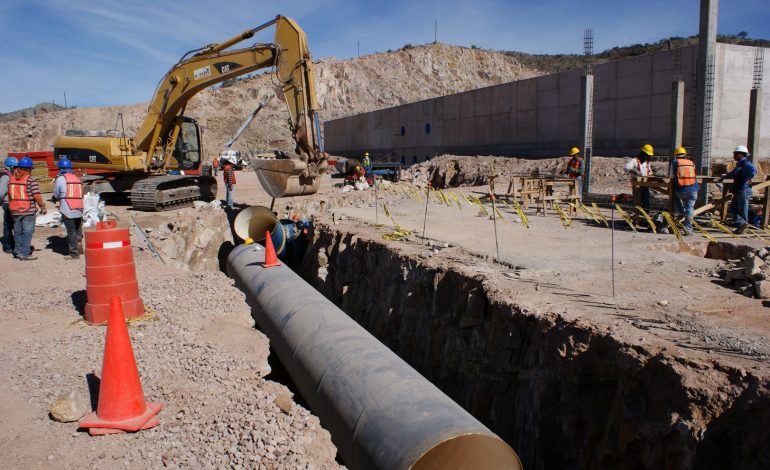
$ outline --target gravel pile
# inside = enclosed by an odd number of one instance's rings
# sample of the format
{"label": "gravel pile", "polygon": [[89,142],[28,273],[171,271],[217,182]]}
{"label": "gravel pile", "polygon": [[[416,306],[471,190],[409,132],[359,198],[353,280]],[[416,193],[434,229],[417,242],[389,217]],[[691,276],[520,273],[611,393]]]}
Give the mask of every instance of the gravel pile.
{"label": "gravel pile", "polygon": [[[264,377],[271,371],[267,363],[268,339],[255,329],[243,296],[223,274],[181,272],[138,257],[140,289],[151,318],[131,324],[129,328],[146,399],[166,404],[159,416],[162,425],[138,433],[94,438],[77,429],[77,423],[57,423],[48,417],[48,408],[61,394],[74,391],[96,406],[90,391],[101,372],[105,327],[90,327],[78,321],[72,299],[80,294],[64,287],[21,293],[0,289],[5,305],[1,310],[26,324],[40,322],[42,331],[50,319],[68,317],[75,322],[39,335],[24,335],[0,348],[5,361],[0,372],[10,378],[13,391],[24,397],[36,412],[25,430],[49,445],[40,460],[55,461],[59,467],[84,467],[109,469],[136,466],[143,468],[298,468],[315,469],[340,468],[335,461],[336,452],[329,435],[309,411],[292,403],[289,389]],[[29,305],[40,305],[42,309],[30,311]],[[40,465],[33,456],[28,464]]]}

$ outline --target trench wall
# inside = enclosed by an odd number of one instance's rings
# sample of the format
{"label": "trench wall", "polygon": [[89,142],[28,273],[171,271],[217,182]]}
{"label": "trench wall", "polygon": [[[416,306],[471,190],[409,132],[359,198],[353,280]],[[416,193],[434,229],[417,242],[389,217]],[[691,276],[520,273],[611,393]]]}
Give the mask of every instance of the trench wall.
{"label": "trench wall", "polygon": [[[378,158],[404,159],[407,164],[441,154],[476,155],[552,156],[565,154],[568,149],[580,141],[580,95],[581,69],[507,83],[329,121],[324,124],[325,149],[335,155],[359,157],[366,150]],[[598,65],[594,67],[594,155],[634,155],[644,143],[650,143],[665,155],[670,144],[672,82],[678,74],[685,82],[683,144],[690,149],[693,145],[695,77],[697,54],[697,45]],[[715,66],[713,157],[728,157],[738,143],[745,144],[747,136],[749,97],[753,75],[755,47],[718,44]],[[760,156],[767,157],[770,147],[770,67],[764,67],[764,102]]]}
{"label": "trench wall", "polygon": [[627,344],[589,323],[569,321],[556,314],[532,311],[489,287],[484,276],[429,266],[394,251],[379,241],[363,239],[322,225],[316,227],[301,272],[305,279],[481,421],[513,446],[528,469],[571,468],[659,469],[664,468],[766,468],[770,462],[770,398],[767,381],[742,370],[678,356],[637,344]]}

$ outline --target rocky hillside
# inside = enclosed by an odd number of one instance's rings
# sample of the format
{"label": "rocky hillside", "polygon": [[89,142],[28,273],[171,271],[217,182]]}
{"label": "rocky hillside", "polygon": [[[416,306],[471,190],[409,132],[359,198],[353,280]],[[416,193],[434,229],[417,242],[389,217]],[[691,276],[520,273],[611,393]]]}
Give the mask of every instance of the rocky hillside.
{"label": "rocky hillside", "polygon": [[[322,59],[316,66],[317,91],[323,121],[354,114],[540,75],[539,71],[525,67],[515,58],[499,52],[436,44],[405,48],[394,52],[380,53],[348,60]],[[115,128],[118,113],[122,113],[126,131],[132,136],[144,115],[146,104],[108,107],[71,109],[35,115],[0,124],[0,152],[49,150],[55,137],[70,127],[107,130]],[[196,118],[204,129],[204,149],[208,158],[216,154],[245,118],[260,102],[274,93],[269,74],[263,74],[220,87],[206,90],[195,97],[188,106],[186,114]],[[234,147],[239,150],[276,148],[289,149],[293,147],[286,122],[288,114],[282,101],[273,98]]]}

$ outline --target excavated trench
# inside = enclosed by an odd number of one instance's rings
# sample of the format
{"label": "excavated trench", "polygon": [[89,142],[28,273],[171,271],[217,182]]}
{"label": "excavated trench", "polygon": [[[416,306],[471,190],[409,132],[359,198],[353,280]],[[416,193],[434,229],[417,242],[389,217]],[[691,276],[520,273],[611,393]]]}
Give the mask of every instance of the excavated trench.
{"label": "excavated trench", "polygon": [[411,255],[401,253],[383,243],[318,223],[300,271],[303,278],[518,451],[526,469],[567,468],[767,468],[770,464],[770,396],[767,379],[715,360],[701,361],[672,351],[618,339],[609,331],[588,322],[569,320],[556,313],[530,310],[521,300],[502,293],[483,275],[427,263]]}

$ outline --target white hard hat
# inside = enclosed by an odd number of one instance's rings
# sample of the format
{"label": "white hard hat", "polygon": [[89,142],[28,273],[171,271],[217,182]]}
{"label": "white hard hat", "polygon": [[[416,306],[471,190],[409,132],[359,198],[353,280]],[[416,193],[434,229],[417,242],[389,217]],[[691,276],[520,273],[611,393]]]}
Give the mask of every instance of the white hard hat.
{"label": "white hard hat", "polygon": [[749,152],[747,147],[743,145],[738,145],[733,152],[734,153],[742,153],[746,155],[749,155]]}

